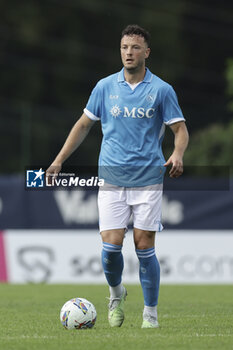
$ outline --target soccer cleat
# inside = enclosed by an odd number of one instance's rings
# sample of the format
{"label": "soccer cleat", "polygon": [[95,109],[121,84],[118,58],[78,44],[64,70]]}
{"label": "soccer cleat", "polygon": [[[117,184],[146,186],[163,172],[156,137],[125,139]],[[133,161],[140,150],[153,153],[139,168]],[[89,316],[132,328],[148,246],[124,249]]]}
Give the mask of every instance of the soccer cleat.
{"label": "soccer cleat", "polygon": [[158,328],[159,326],[159,324],[156,318],[151,316],[146,316],[143,320],[141,328]]}
{"label": "soccer cleat", "polygon": [[110,298],[108,317],[108,320],[111,327],[120,327],[122,324],[124,320],[124,302],[126,298],[127,294],[127,291],[125,287],[122,288],[124,288],[122,296],[119,298]]}

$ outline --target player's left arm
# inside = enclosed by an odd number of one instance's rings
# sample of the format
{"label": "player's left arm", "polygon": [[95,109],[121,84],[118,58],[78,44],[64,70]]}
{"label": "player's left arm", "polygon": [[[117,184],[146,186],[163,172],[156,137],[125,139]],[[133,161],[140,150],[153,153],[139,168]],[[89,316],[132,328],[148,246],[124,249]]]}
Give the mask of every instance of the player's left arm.
{"label": "player's left arm", "polygon": [[169,172],[170,177],[175,178],[179,177],[183,172],[183,159],[184,153],[187,147],[189,139],[189,136],[187,128],[185,122],[181,121],[176,123],[169,125],[172,130],[174,134],[174,148],[173,152],[167,161],[164,165],[166,167],[170,165],[172,166]]}

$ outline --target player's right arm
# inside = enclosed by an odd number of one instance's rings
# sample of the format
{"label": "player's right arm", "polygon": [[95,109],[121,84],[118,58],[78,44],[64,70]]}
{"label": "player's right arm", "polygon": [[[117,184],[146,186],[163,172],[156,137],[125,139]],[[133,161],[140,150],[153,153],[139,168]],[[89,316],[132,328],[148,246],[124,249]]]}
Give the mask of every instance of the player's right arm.
{"label": "player's right arm", "polygon": [[79,120],[75,123],[68,136],[62,148],[46,172],[48,176],[53,176],[57,175],[60,171],[64,162],[79,146],[83,141],[87,135],[91,128],[95,122],[96,121],[94,121],[87,117],[85,113],[83,113]]}

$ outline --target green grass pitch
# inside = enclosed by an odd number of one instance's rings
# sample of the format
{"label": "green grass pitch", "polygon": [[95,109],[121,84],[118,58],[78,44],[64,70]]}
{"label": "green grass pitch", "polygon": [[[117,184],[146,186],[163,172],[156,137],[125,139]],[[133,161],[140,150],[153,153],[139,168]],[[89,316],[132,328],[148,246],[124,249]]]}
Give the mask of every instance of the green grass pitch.
{"label": "green grass pitch", "polygon": [[[156,329],[141,329],[143,303],[140,285],[127,285],[128,295],[125,306],[125,320],[121,328],[111,329],[107,321],[108,287],[103,285],[14,285],[0,284],[0,310],[1,314],[0,339],[0,350],[35,350],[39,349],[48,350],[57,349],[72,350],[76,349],[95,350],[113,349],[140,350],[156,349],[163,350],[174,349],[178,350],[199,349],[215,349],[222,350],[233,349],[233,285],[221,285],[217,286],[209,285],[193,286],[189,285],[161,285],[159,305],[158,309],[160,328]],[[72,297],[83,297],[92,301],[97,310],[97,320],[94,329],[68,331],[64,329],[60,323],[59,316],[61,306]]]}

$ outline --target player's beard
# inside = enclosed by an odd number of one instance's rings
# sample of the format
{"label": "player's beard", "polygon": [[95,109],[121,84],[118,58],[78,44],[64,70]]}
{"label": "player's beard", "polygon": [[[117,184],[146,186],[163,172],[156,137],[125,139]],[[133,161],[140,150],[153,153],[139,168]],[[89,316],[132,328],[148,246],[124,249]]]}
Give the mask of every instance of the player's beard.
{"label": "player's beard", "polygon": [[137,65],[133,66],[128,66],[127,68],[126,64],[124,67],[127,71],[128,73],[133,74],[137,73],[138,72],[144,67],[144,63],[143,62],[139,62]]}

